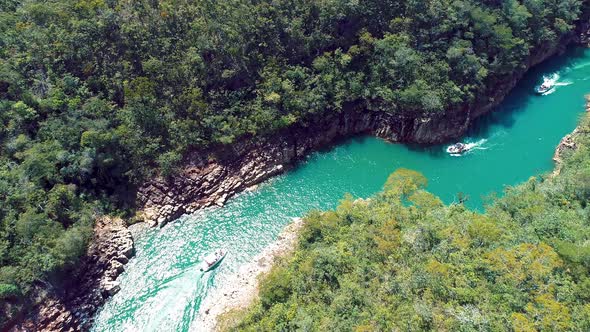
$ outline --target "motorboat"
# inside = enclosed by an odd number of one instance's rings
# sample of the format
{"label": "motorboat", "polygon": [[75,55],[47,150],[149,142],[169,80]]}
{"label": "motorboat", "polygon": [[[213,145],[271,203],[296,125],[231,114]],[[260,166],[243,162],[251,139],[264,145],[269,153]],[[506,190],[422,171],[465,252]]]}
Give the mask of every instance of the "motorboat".
{"label": "motorboat", "polygon": [[223,249],[219,249],[212,253],[204,257],[203,261],[200,268],[200,271],[207,272],[217,267],[224,258],[226,256],[227,252]]}
{"label": "motorboat", "polygon": [[551,80],[545,79],[543,83],[536,88],[536,93],[538,94],[542,94],[546,93],[552,89],[555,85]]}
{"label": "motorboat", "polygon": [[459,142],[452,145],[451,145],[447,148],[447,152],[450,154],[461,154],[468,151],[470,149],[468,145],[463,143],[462,143]]}

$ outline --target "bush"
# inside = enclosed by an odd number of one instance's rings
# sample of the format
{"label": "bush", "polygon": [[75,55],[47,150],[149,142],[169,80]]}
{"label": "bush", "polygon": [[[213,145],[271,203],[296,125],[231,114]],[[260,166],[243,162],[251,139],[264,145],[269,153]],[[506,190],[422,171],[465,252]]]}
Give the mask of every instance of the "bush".
{"label": "bush", "polygon": [[8,284],[0,283],[0,301],[2,300],[6,300],[13,299],[18,297],[22,294],[21,293],[17,286],[12,284]]}

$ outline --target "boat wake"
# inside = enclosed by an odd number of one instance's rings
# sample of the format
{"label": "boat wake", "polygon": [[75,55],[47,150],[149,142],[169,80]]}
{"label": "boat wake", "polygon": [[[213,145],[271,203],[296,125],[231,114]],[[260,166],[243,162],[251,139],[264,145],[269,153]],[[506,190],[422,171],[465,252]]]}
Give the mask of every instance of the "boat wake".
{"label": "boat wake", "polygon": [[[194,320],[198,308],[207,288],[211,281],[211,276],[192,269],[179,275],[183,277],[171,278],[173,280],[165,280],[166,286],[161,288],[158,293],[153,295],[150,301],[153,309],[150,316],[146,318],[142,325],[141,331],[156,332],[169,329],[163,327],[167,327],[172,331],[188,331],[187,327],[180,326],[185,322]],[[180,312],[184,318],[179,324],[177,316]]]}
{"label": "boat wake", "polygon": [[590,62],[585,62],[587,63],[584,63],[577,65],[573,67],[573,70],[577,70],[590,66]]}
{"label": "boat wake", "polygon": [[539,93],[543,96],[549,95],[555,92],[559,86],[567,86],[573,84],[573,82],[569,81],[561,81],[560,83],[560,77],[559,73],[556,72],[549,75],[544,75],[543,78],[543,85],[552,87],[547,91],[542,93]]}
{"label": "boat wake", "polygon": [[487,141],[487,139],[481,139],[475,142],[469,142],[465,143],[465,145],[466,151],[462,153],[450,153],[450,156],[456,157],[460,157],[468,154],[471,153],[476,150],[485,150],[488,148],[484,146],[483,146]]}

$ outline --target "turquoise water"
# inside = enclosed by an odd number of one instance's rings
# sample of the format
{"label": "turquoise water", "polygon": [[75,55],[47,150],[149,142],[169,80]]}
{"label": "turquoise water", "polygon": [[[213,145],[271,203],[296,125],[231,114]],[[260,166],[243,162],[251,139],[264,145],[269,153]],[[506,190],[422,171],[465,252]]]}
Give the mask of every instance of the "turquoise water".
{"label": "turquoise water", "polygon": [[[572,49],[563,56],[551,60],[530,72],[493,114],[487,115],[476,122],[463,140],[475,144],[475,149],[460,157],[449,156],[445,151],[446,146],[421,147],[392,144],[370,137],[354,138],[326,151],[314,153],[292,171],[268,181],[252,192],[244,193],[229,201],[225,207],[203,210],[191,216],[185,216],[159,230],[149,230],[136,238],[136,256],[126,267],[126,271],[120,277],[122,290],[109,300],[97,317],[94,331],[189,331],[200,330],[196,319],[201,301],[225,279],[274,240],[291,218],[303,215],[311,209],[331,209],[348,192],[357,197],[368,197],[380,190],[388,175],[399,167],[415,169],[426,175],[429,180],[429,189],[448,203],[453,202],[459,192],[468,196],[467,206],[483,210],[483,197],[493,192],[501,192],[504,186],[518,183],[538,174],[552,170],[552,153],[562,137],[573,130],[584,108],[584,95],[590,91],[590,50]],[[229,253],[219,268],[209,273],[199,272],[200,257],[219,247],[227,248]],[[542,96],[535,96],[532,89],[543,80],[543,75],[559,74],[558,84],[552,93]]]}

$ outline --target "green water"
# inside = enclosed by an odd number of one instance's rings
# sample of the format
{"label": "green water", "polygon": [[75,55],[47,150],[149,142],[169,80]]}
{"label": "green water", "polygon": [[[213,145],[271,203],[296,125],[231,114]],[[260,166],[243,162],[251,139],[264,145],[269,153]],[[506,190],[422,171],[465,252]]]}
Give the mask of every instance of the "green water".
{"label": "green water", "polygon": [[[274,240],[291,218],[302,215],[310,209],[331,209],[348,192],[357,197],[368,197],[380,190],[388,175],[399,167],[415,169],[426,175],[429,180],[429,189],[448,203],[453,202],[459,192],[469,196],[468,206],[483,210],[483,196],[502,191],[503,186],[516,184],[534,175],[552,170],[553,164],[551,158],[555,148],[562,137],[573,130],[584,108],[584,95],[590,91],[590,50],[572,49],[563,56],[551,60],[530,72],[515,89],[497,111],[477,121],[463,140],[477,144],[475,149],[460,157],[448,156],[444,146],[421,147],[392,144],[370,137],[351,139],[329,150],[313,154],[295,169],[260,186],[258,190],[239,195],[222,208],[208,209],[169,224],[160,230],[149,230],[136,239],[136,256],[126,267],[126,272],[120,276],[121,291],[108,301],[98,316],[93,330],[100,331],[189,331],[200,330],[196,319],[201,301],[230,275]],[[228,255],[218,269],[206,274],[199,272],[200,257],[219,247],[228,248]],[[553,93],[545,96],[534,96],[533,89],[546,74],[559,73],[559,84]]]}

